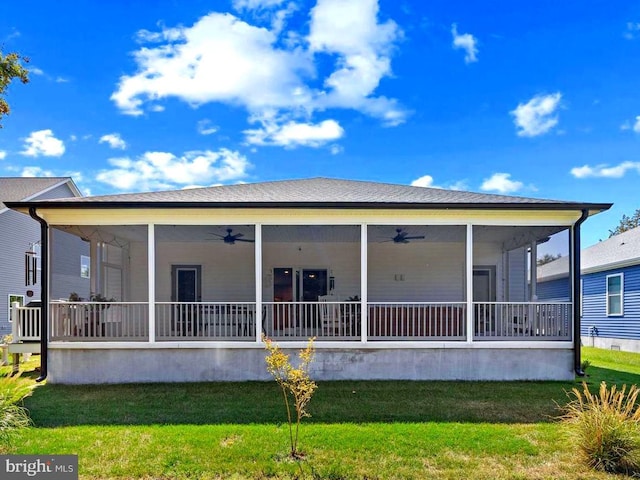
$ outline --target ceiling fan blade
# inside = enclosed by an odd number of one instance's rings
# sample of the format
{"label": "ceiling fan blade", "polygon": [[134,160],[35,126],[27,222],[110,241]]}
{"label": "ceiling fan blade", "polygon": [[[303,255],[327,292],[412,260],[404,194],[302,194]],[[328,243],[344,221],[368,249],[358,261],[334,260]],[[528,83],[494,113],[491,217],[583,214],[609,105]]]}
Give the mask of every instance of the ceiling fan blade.
{"label": "ceiling fan blade", "polygon": [[254,243],[255,241],[256,240],[248,239],[235,238],[234,241],[243,242],[247,242]]}
{"label": "ceiling fan blade", "polygon": [[418,239],[425,239],[425,238],[424,234],[423,236],[408,236],[402,237],[405,239],[403,240]]}
{"label": "ceiling fan blade", "polygon": [[212,235],[223,239],[224,238],[226,237],[224,235],[216,234],[218,233],[209,232],[208,235]]}

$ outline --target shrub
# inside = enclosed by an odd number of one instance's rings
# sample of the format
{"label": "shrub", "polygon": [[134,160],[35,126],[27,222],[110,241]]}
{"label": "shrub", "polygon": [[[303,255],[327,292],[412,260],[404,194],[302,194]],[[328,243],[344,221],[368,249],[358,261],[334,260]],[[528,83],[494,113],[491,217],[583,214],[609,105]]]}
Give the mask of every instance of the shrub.
{"label": "shrub", "polygon": [[[298,439],[300,423],[303,418],[311,415],[305,410],[318,386],[310,379],[309,369],[314,353],[313,338],[309,339],[307,347],[299,352],[299,364],[297,369],[290,362],[289,355],[285,354],[277,345],[263,335],[263,340],[268,353],[266,358],[267,370],[274,378],[282,390],[286,410],[289,429],[290,449],[290,456],[295,459],[301,458],[305,455],[298,449]],[[290,400],[292,400],[296,415],[295,422],[295,434],[293,428],[294,422]]]}
{"label": "shrub", "polygon": [[12,436],[16,430],[30,425],[31,421],[27,409],[21,406],[23,399],[31,395],[34,386],[32,382],[22,378],[18,375],[12,376],[8,369],[0,369],[0,445],[6,446],[10,441]]}
{"label": "shrub", "polygon": [[640,392],[636,385],[631,386],[628,391],[626,385],[619,389],[614,385],[608,388],[605,382],[601,383],[598,394],[592,394],[584,381],[582,391],[575,387],[567,394],[572,399],[564,408],[564,413],[561,418],[568,423],[570,434],[583,458],[589,466],[597,470],[613,473],[621,473],[632,474],[640,472],[640,410],[635,403]]}

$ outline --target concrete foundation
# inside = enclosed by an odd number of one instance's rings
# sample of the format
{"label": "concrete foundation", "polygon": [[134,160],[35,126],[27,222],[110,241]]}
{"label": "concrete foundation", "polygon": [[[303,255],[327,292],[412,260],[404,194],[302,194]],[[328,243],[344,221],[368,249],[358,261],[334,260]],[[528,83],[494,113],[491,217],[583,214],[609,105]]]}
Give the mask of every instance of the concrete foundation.
{"label": "concrete foundation", "polygon": [[[344,380],[348,379],[381,380],[405,379],[410,380],[573,380],[573,355],[571,349],[537,348],[522,349],[496,348],[364,349],[327,349],[317,349],[312,368],[312,377],[317,380]],[[50,383],[73,384],[179,382],[271,380],[265,368],[265,351],[261,348],[220,348],[86,349],[51,348],[49,352],[49,371],[48,378]],[[297,352],[285,350],[295,358]]]}
{"label": "concrete foundation", "polygon": [[640,340],[615,338],[595,337],[583,336],[581,339],[582,345],[587,346],[611,350],[619,350],[631,352],[640,353]]}

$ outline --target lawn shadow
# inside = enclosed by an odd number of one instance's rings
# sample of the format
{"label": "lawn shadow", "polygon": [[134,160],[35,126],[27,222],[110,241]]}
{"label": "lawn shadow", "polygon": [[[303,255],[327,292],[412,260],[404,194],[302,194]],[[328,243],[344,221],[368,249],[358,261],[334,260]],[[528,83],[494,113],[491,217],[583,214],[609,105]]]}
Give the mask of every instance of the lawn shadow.
{"label": "lawn shadow", "polygon": [[590,385],[598,386],[603,380],[608,384],[615,384],[621,386],[625,384],[629,386],[633,384],[640,385],[640,374],[633,373],[621,370],[592,366],[587,367],[587,376],[578,379],[579,382],[585,381]]}
{"label": "lawn shadow", "polygon": [[[552,422],[558,415],[557,405],[566,401],[566,392],[576,384],[572,382],[474,382],[432,381],[322,381],[308,409],[313,416],[304,420],[310,423],[414,423],[437,422],[482,423],[529,423]],[[275,382],[201,383],[102,385],[45,385],[38,388],[26,403],[36,427],[47,427],[74,425],[231,424],[282,424],[286,418],[281,394]]]}

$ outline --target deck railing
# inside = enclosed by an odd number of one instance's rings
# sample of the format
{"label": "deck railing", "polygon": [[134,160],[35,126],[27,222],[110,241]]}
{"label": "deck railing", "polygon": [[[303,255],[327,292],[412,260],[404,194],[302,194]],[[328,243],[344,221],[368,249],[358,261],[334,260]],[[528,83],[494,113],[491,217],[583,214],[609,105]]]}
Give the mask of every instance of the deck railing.
{"label": "deck railing", "polygon": [[[268,337],[282,341],[305,340],[314,336],[319,341],[360,341],[362,337],[362,307],[360,302],[262,302],[262,312],[256,312],[256,302],[155,302],[155,341],[236,341],[255,342],[257,324]],[[372,342],[381,341],[465,341],[467,337],[467,319],[469,314],[466,302],[368,302],[367,307],[367,340]],[[51,304],[50,339],[54,341],[149,341],[149,304],[145,302],[57,302]],[[572,304],[568,302],[543,303],[505,302],[473,302],[473,341],[511,340],[516,341],[545,340],[567,341],[571,339],[571,324]],[[15,315],[21,340],[39,340],[40,319],[39,308],[20,307]]]}
{"label": "deck railing", "polygon": [[12,310],[11,319],[12,317],[12,334],[14,343],[25,341],[36,341],[40,340],[41,321],[40,311],[40,307],[27,307],[21,306],[17,303],[13,303],[11,306]]}
{"label": "deck railing", "polygon": [[50,336],[51,340],[80,341],[148,341],[149,337],[148,320],[148,304],[144,302],[57,302],[51,304],[51,329]]}
{"label": "deck railing", "polygon": [[248,341],[255,340],[255,302],[156,302],[156,339],[160,341],[183,340],[220,340],[231,341],[235,340]]}
{"label": "deck railing", "polygon": [[466,340],[466,306],[465,302],[443,303],[432,303],[398,302],[394,303],[382,302],[368,303],[368,340],[380,340]]}
{"label": "deck railing", "polygon": [[356,302],[319,301],[321,302],[263,302],[262,327],[264,334],[271,338],[281,340],[296,340],[316,337],[318,341],[329,340],[335,340],[352,341],[360,339],[361,331],[360,325],[361,313],[361,304]]}
{"label": "deck railing", "polygon": [[568,302],[542,303],[492,302],[474,302],[475,327],[474,340],[480,341],[485,340],[571,340],[571,310],[572,304]]}

